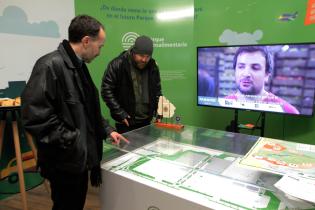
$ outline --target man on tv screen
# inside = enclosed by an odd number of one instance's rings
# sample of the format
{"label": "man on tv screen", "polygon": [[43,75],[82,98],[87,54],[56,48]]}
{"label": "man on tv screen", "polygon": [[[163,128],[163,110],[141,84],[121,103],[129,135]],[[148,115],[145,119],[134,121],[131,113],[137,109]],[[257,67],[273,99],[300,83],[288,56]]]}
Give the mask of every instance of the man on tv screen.
{"label": "man on tv screen", "polygon": [[[236,92],[232,94],[225,97],[225,99],[230,99],[238,101],[254,103],[258,104],[272,104],[280,108],[277,110],[279,111],[292,114],[299,114],[299,111],[292,105],[283,99],[277,96],[272,93],[265,90],[265,83],[267,83],[272,71],[273,67],[273,60],[271,56],[266,47],[262,46],[243,46],[238,49],[234,57],[233,66],[235,70],[235,79],[237,88]],[[272,109],[269,111],[273,111]]]}

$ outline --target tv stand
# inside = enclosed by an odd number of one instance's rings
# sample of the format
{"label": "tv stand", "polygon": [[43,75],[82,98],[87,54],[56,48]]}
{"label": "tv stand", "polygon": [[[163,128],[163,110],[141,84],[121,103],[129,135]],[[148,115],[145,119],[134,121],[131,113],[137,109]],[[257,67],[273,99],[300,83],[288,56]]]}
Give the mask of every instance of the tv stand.
{"label": "tv stand", "polygon": [[[257,121],[254,125],[252,124],[241,124],[239,123],[238,114],[239,109],[235,109],[234,114],[234,119],[232,120],[230,124],[227,128],[228,131],[237,132],[235,133],[240,133],[241,128],[242,129],[253,130],[257,129],[260,130],[260,136],[264,136],[265,118],[265,112],[261,112],[259,117]],[[260,118],[260,125],[258,125],[258,122]]]}

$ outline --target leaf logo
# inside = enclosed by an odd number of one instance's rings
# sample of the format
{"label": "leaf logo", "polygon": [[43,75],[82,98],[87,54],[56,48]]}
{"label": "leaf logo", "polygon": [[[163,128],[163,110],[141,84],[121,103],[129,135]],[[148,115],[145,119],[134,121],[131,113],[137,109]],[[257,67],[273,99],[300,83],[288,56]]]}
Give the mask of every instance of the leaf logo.
{"label": "leaf logo", "polygon": [[135,32],[127,32],[127,33],[123,35],[122,40],[122,46],[124,50],[128,50],[134,43],[135,41],[140,35]]}

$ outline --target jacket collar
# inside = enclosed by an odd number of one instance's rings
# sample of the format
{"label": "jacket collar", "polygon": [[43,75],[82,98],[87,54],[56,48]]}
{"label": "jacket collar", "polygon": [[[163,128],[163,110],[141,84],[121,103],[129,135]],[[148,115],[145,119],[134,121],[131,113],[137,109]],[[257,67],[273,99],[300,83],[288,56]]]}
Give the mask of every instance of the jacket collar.
{"label": "jacket collar", "polygon": [[86,101],[85,100],[85,96],[81,79],[80,80],[78,73],[76,72],[81,70],[81,65],[83,64],[80,64],[79,60],[67,40],[63,40],[63,42],[58,46],[58,50],[61,54],[64,60],[64,61],[70,70],[73,70],[75,81],[78,87],[82,100]]}
{"label": "jacket collar", "polygon": [[82,64],[82,63],[76,55],[71,46],[69,42],[70,41],[64,40],[60,44],[58,48],[58,49],[61,53],[62,54],[65,61],[69,68],[81,68]]}

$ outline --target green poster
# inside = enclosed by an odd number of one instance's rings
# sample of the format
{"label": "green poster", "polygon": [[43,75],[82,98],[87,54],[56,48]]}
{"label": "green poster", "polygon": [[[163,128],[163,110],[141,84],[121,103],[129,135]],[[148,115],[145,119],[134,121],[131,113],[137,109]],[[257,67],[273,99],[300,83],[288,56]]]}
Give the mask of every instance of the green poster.
{"label": "green poster", "polygon": [[271,43],[310,42],[314,41],[313,33],[315,25],[304,25],[308,0],[294,1],[296,0],[267,0],[263,1],[243,0],[211,0],[206,1],[202,0],[195,0],[196,17],[195,26],[195,41],[197,45],[220,45],[247,44],[260,43],[258,44]]}
{"label": "green poster", "polygon": [[[304,25],[307,8],[308,0],[279,0],[275,1],[271,0],[262,1],[254,0],[200,0],[168,1],[164,0],[158,1],[111,1],[107,0],[95,1],[89,1],[75,0],[75,14],[88,14],[97,18],[105,25],[107,33],[107,41],[101,55],[90,66],[91,73],[96,85],[100,87],[102,77],[108,63],[122,51],[130,46],[138,35],[149,35],[154,41],[155,47],[153,56],[159,65],[161,74],[163,94],[176,106],[175,116],[180,116],[181,123],[215,129],[224,130],[234,117],[234,110],[197,106],[197,87],[196,46],[208,46],[256,43],[260,44],[279,43],[288,43],[313,42],[315,24]],[[273,138],[286,139],[308,143],[312,143],[315,125],[313,118],[287,116],[267,113],[265,135]],[[259,112],[247,112],[240,114],[241,123],[255,123],[259,117]],[[103,113],[109,118],[108,110],[104,102],[102,103]],[[259,131],[248,134],[259,135]]]}
{"label": "green poster", "polygon": [[[193,61],[195,57],[193,42],[193,0],[159,1],[111,1],[107,0],[97,1],[76,1],[76,14],[86,13],[93,16],[100,20],[105,26],[107,34],[107,39],[101,55],[89,66],[94,81],[99,89],[102,77],[106,67],[110,60],[117,56],[124,50],[128,49],[139,35],[147,35],[154,41],[154,48],[153,57],[159,65],[162,83],[162,91],[164,96],[170,100],[176,107],[175,114],[181,117],[185,123],[190,123],[188,120],[191,114],[190,109],[195,99],[195,80],[191,78],[195,77],[195,66]],[[109,117],[107,106],[103,102],[103,107],[106,113],[105,115]],[[188,106],[184,105],[189,102]]]}
{"label": "green poster", "polygon": [[[264,1],[242,0],[211,0],[206,1],[202,0],[196,0],[194,3],[195,11],[194,34],[194,41],[197,46],[217,46],[228,45],[251,44],[299,43],[315,41],[314,35],[315,24],[305,24],[307,10],[311,1],[305,0],[300,1],[290,0],[268,0]],[[288,116],[276,114],[267,113],[266,118],[265,135],[269,137],[296,141],[313,144],[315,122],[313,118],[307,117]],[[220,129],[224,129],[223,125],[228,125],[234,116],[233,110],[205,108],[198,109],[197,116],[212,116],[202,122],[205,127]],[[239,117],[241,123],[255,123],[259,118],[259,112],[242,112]],[[249,134],[255,134],[259,135],[259,132],[249,132]],[[219,120],[212,120],[214,118]]]}

